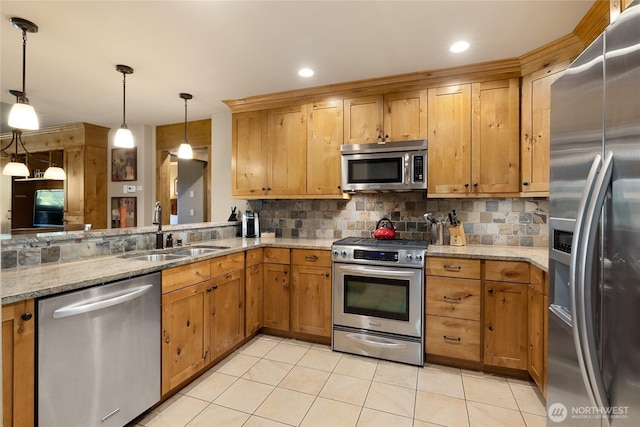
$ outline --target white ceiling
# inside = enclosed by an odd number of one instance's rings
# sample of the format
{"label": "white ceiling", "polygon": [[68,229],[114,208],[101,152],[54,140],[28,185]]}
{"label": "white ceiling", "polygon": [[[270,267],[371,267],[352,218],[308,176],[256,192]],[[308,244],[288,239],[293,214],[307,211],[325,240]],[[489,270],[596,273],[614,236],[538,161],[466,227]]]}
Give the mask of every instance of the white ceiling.
{"label": "white ceiling", "polygon": [[[80,121],[115,127],[120,124],[122,115],[122,75],[115,70],[115,64],[127,64],[136,71],[127,78],[127,122],[129,126],[142,124],[155,125],[181,122],[184,118],[184,101],[177,96],[181,92],[190,92],[194,98],[189,103],[189,120],[203,119],[228,109],[221,101],[274,92],[418,71],[422,71],[519,56],[571,32],[595,0],[423,1],[116,1],[2,1],[0,5],[1,21],[1,72],[2,132],[6,131],[7,106],[16,101],[7,91],[21,88],[22,37],[20,31],[12,27],[8,19],[13,16],[28,19],[39,26],[39,33],[27,35],[27,95],[39,115],[42,127]],[[449,53],[448,46],[457,39],[467,39],[472,45],[468,52],[456,55]],[[317,74],[309,79],[298,78],[297,70],[304,65],[313,68]]]}

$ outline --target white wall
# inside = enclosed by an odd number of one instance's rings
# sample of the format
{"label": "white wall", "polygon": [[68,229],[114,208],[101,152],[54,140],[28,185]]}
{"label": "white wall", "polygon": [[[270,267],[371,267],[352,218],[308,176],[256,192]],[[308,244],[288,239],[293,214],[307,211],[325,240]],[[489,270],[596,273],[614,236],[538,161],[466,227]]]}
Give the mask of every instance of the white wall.
{"label": "white wall", "polygon": [[[155,127],[147,125],[130,126],[134,139],[134,143],[137,148],[137,172],[135,181],[119,181],[113,182],[111,179],[111,169],[113,142],[114,137],[119,125],[112,127],[109,133],[108,166],[107,174],[108,178],[108,185],[107,214],[108,228],[111,228],[111,219],[112,215],[111,206],[111,197],[136,197],[137,217],[137,227],[151,225],[152,213],[155,203],[155,165],[156,161],[155,148]],[[124,185],[131,186],[135,186],[137,190],[133,193],[125,193],[123,189]]]}
{"label": "white wall", "polygon": [[231,194],[231,152],[232,128],[231,111],[212,115],[211,176],[211,222],[220,222],[227,221],[231,212],[231,208],[237,206],[237,212],[246,210],[247,200],[232,199]]}

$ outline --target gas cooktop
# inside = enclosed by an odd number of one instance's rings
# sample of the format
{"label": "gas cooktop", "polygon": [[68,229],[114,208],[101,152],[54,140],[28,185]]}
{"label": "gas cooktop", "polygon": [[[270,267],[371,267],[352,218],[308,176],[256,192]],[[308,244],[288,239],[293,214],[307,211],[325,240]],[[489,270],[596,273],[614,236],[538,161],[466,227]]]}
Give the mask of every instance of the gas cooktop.
{"label": "gas cooktop", "polygon": [[426,240],[409,239],[378,239],[372,238],[348,237],[332,243],[335,246],[357,246],[377,248],[392,248],[415,249],[427,249],[428,243]]}

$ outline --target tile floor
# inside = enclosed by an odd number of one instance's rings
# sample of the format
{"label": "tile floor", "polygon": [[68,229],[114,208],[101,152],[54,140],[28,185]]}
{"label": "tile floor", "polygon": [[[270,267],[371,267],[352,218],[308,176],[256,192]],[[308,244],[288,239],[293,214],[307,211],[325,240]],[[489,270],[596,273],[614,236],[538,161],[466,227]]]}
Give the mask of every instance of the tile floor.
{"label": "tile floor", "polygon": [[260,334],[157,408],[137,421],[137,425],[149,427],[216,426],[275,426],[346,426],[416,427],[437,426],[528,426],[545,426],[545,411],[544,400],[534,383],[494,375],[429,364],[423,368],[334,352],[329,347]]}

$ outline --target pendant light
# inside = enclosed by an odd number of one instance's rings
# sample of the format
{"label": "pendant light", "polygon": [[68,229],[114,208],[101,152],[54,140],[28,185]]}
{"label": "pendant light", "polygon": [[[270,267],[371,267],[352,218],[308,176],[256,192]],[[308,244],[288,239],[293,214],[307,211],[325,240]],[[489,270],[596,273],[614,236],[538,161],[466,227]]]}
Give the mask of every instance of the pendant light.
{"label": "pendant light", "polygon": [[126,124],[126,74],[133,74],[133,68],[126,65],[116,65],[116,70],[123,74],[123,118],[121,126],[116,133],[114,141],[114,146],[122,148],[133,148],[134,146],[133,136],[131,132],[128,128]]}
{"label": "pendant light", "polygon": [[193,153],[192,148],[188,141],[187,136],[187,101],[193,98],[191,94],[185,93],[180,93],[179,97],[185,101],[185,116],[184,135],[184,139],[179,148],[178,153],[178,158],[183,159],[193,159]]}
{"label": "pendant light", "polygon": [[38,118],[34,108],[29,104],[29,100],[26,96],[26,51],[27,33],[38,33],[38,26],[32,22],[21,18],[13,17],[9,19],[14,27],[22,31],[23,39],[22,83],[22,88],[21,95],[10,111],[8,125],[15,129],[38,130],[39,126]]}

